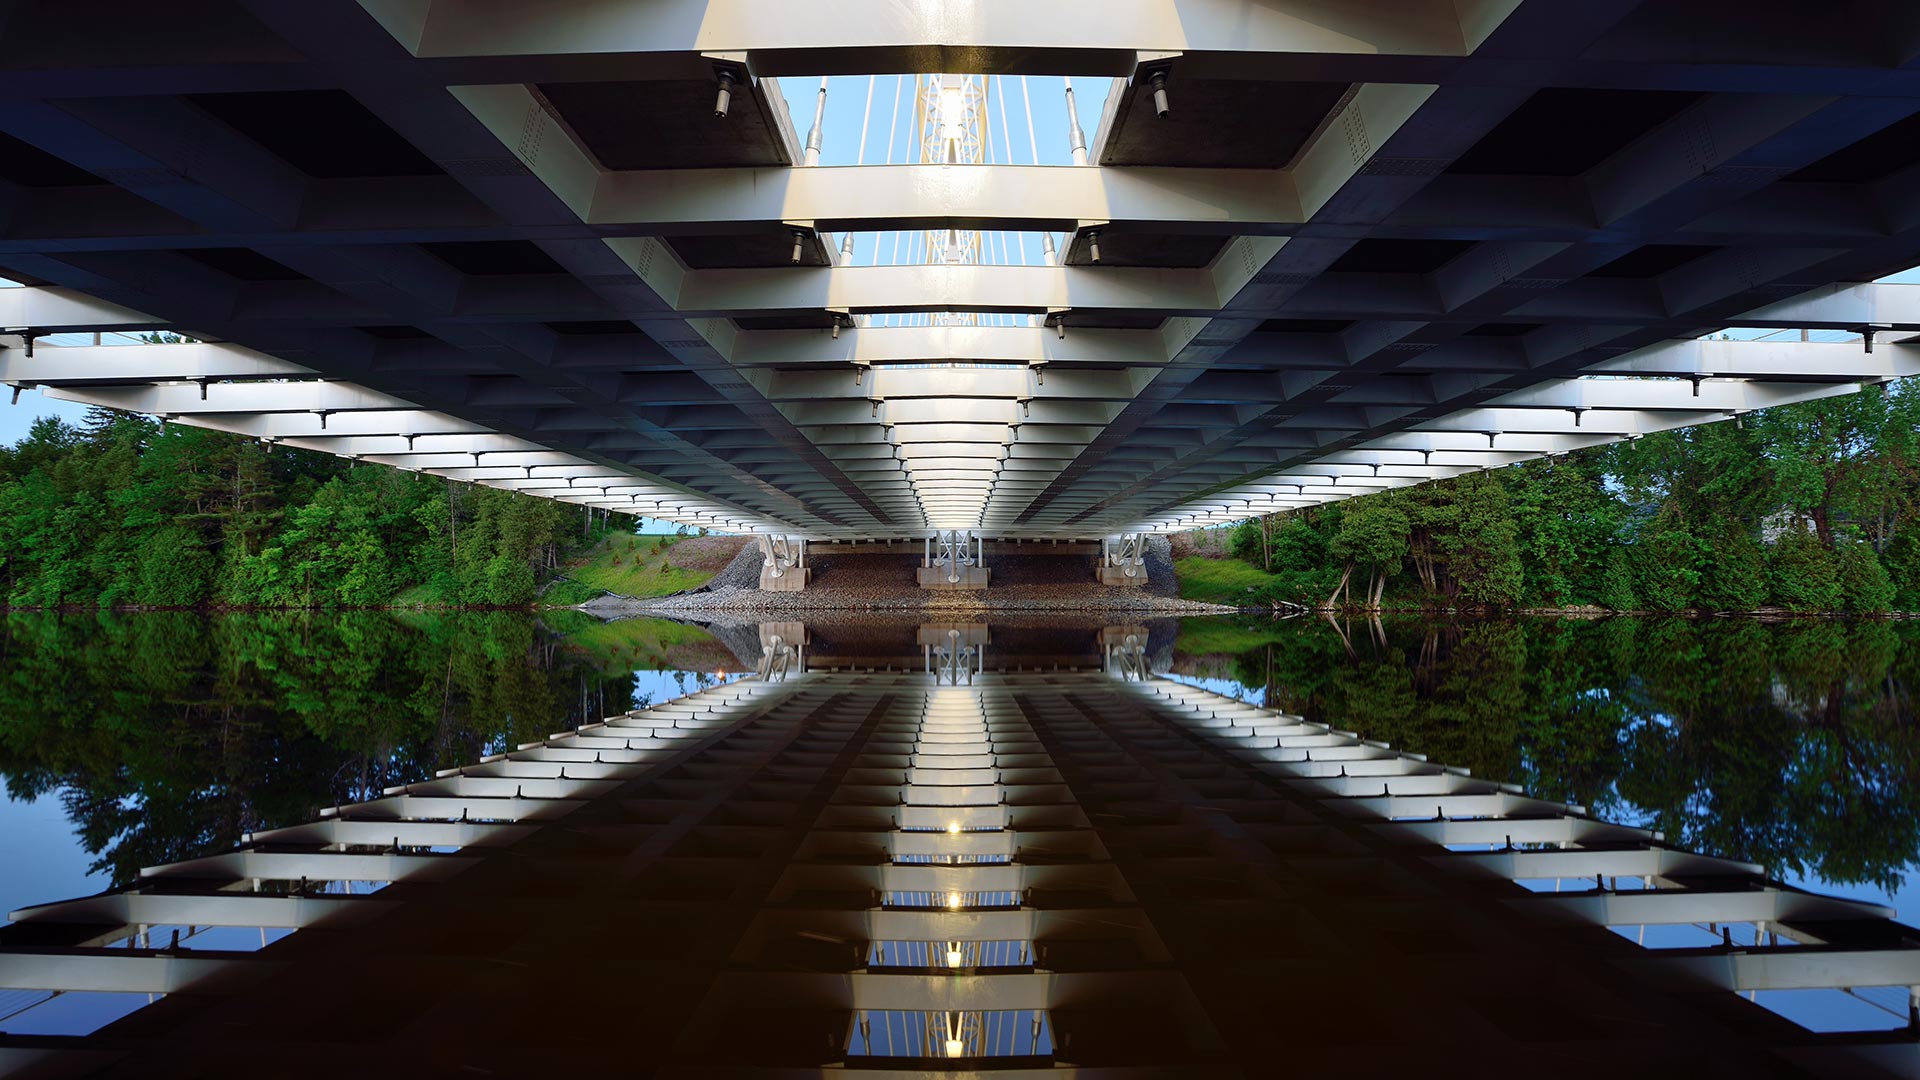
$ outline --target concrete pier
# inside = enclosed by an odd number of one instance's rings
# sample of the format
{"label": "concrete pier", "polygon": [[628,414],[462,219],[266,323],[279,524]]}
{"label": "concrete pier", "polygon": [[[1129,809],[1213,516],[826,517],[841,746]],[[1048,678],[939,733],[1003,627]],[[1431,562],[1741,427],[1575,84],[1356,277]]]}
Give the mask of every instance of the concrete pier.
{"label": "concrete pier", "polygon": [[781,592],[804,591],[811,579],[811,570],[806,564],[806,541],[779,535],[759,535],[757,539],[763,558],[758,584],[762,591]]}
{"label": "concrete pier", "polygon": [[963,591],[984,589],[988,587],[990,576],[990,569],[978,566],[963,566],[956,569],[937,565],[916,567],[916,580],[921,588],[932,590]]}
{"label": "concrete pier", "polygon": [[794,592],[803,591],[811,581],[812,568],[801,566],[787,567],[775,576],[775,570],[773,566],[763,564],[760,575],[759,588],[764,591],[777,592]]}
{"label": "concrete pier", "polygon": [[947,530],[924,540],[922,565],[916,571],[916,580],[921,588],[931,590],[967,591],[986,589],[991,575],[984,565],[984,537],[968,532]]}

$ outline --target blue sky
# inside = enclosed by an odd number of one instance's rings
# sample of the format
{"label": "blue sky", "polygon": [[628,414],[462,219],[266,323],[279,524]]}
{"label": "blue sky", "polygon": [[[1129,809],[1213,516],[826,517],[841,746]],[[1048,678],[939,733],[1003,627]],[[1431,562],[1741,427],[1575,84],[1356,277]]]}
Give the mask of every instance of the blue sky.
{"label": "blue sky", "polygon": [[0,867],[7,867],[7,873],[0,875],[0,924],[5,924],[7,912],[29,905],[89,894],[105,886],[106,877],[88,872],[91,858],[77,840],[74,827],[57,795],[49,795],[28,801],[14,801],[0,789]]}
{"label": "blue sky", "polygon": [[13,445],[25,437],[35,419],[41,416],[57,416],[77,424],[86,411],[87,406],[46,398],[39,390],[29,390],[21,392],[17,406],[6,404],[12,393],[7,389],[7,398],[0,398],[0,444]]}
{"label": "blue sky", "polygon": [[[895,164],[911,161],[914,76],[830,76],[821,165],[855,165],[859,157],[863,116],[867,113],[868,86],[873,86],[871,115],[866,122],[865,164],[886,164],[890,146]],[[1036,147],[1039,165],[1070,165],[1064,97],[1065,79],[1030,75],[1024,81],[1032,106],[1033,124],[1030,139],[1019,77],[989,77],[988,113],[993,145],[991,161],[1005,164],[1009,142],[1014,164],[1034,164]],[[786,99],[796,133],[804,140],[811,124],[819,78],[789,77],[775,80]],[[1080,122],[1091,142],[1109,85],[1105,79],[1082,79],[1074,83]],[[1007,123],[1003,133],[1000,123],[1003,104]],[[900,110],[893,114],[897,85]]]}
{"label": "blue sky", "polygon": [[[86,406],[47,398],[38,390],[21,391],[17,404],[10,404],[12,397],[11,388],[0,387],[6,396],[0,398],[0,445],[11,446],[25,436],[37,417],[52,415],[76,424],[86,411]],[[0,288],[18,288],[20,284],[0,277]]]}
{"label": "blue sky", "polygon": [[[914,162],[915,76],[830,76],[822,135],[821,166],[884,164]],[[1033,76],[1022,78],[993,76],[986,80],[989,162],[1071,166],[1065,95],[1067,79]],[[917,234],[856,234],[854,265],[881,264],[924,261],[910,256]],[[786,102],[797,135],[804,142],[811,128],[820,78],[790,77],[774,80]],[[1038,264],[1042,258],[1038,234],[995,233],[984,239],[987,262]],[[1090,144],[1093,140],[1111,80],[1082,79],[1074,83],[1079,121]]]}

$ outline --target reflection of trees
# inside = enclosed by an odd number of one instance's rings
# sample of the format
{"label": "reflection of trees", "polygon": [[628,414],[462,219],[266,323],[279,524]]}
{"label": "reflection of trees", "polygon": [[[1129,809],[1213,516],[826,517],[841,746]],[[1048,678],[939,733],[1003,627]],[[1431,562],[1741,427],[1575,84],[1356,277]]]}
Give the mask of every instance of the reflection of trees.
{"label": "reflection of trees", "polygon": [[183,613],[13,616],[0,629],[0,769],[13,796],[33,796],[59,789],[97,865],[123,884],[145,865],[224,849],[245,831],[309,819],[320,807],[354,800],[478,756],[485,746],[534,740],[586,718],[627,708],[631,681],[576,671],[547,648],[532,619],[511,612],[435,615],[405,622],[381,613],[318,615],[287,613],[210,617]]}
{"label": "reflection of trees", "polygon": [[[1275,705],[1473,770],[1476,774],[1503,776],[1514,771],[1519,718],[1525,706],[1525,638],[1520,624],[1498,623],[1416,626],[1414,635],[1398,632],[1407,628],[1397,623],[1377,633],[1364,627],[1357,633],[1300,622],[1297,637],[1273,643],[1271,700]],[[1244,658],[1238,669],[1245,675],[1249,660],[1260,665],[1260,682],[1266,682],[1267,657],[1264,652]]]}
{"label": "reflection of trees", "polygon": [[1920,737],[1911,703],[1919,636],[1895,624],[1826,624],[1786,628],[1747,626],[1726,633],[1698,627],[1662,643],[1687,644],[1688,669],[1667,671],[1674,681],[1645,687],[1640,705],[1621,734],[1620,798],[1649,812],[1655,826],[1690,844],[1735,855],[1780,870],[1816,872],[1825,879],[1892,885],[1920,853]]}
{"label": "reflection of trees", "polygon": [[1603,816],[1644,822],[1686,846],[1761,863],[1776,872],[1807,872],[1834,882],[1896,883],[1903,869],[1920,860],[1920,731],[1913,702],[1920,675],[1920,625],[1881,622],[1609,621],[1596,622],[1388,623],[1385,634],[1300,621],[1265,630],[1266,642],[1231,659],[1232,672],[1245,685],[1267,687],[1271,703],[1492,778],[1518,782],[1537,795],[1588,805]]}

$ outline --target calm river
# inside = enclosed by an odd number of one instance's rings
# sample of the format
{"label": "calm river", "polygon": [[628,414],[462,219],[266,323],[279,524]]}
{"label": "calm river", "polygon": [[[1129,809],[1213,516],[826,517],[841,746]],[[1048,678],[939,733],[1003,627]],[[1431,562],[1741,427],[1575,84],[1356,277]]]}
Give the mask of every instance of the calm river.
{"label": "calm river", "polygon": [[[247,831],[311,820],[322,810],[587,722],[730,679],[755,678],[765,627],[717,630],[651,619],[601,623],[569,612],[539,617],[520,614],[13,615],[0,624],[0,911],[129,884],[144,866],[227,850]],[[1546,621],[1335,623],[1226,617],[1134,626],[1140,664],[1153,673],[1276,707],[1586,808],[1599,818],[1657,829],[1678,846],[1752,862],[1811,889],[1892,904],[1908,923],[1920,916],[1920,723],[1920,622]],[[982,670],[1112,665],[1106,646],[1122,629],[1085,621],[999,620],[953,631],[982,644],[966,661]],[[947,630],[913,622],[820,622],[771,630],[807,642],[793,662],[824,667],[923,667]]]}

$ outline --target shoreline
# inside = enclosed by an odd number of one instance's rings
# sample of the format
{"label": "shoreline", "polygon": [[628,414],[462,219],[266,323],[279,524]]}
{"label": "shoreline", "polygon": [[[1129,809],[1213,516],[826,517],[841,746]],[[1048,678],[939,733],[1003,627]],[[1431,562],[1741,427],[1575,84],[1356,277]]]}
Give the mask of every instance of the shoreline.
{"label": "shoreline", "polygon": [[751,616],[755,615],[794,616],[812,613],[828,614],[923,613],[989,614],[994,613],[1120,613],[1158,616],[1243,614],[1243,609],[1164,596],[1060,598],[1056,597],[1008,597],[988,600],[972,595],[936,594],[916,603],[912,598],[850,595],[804,599],[804,593],[767,593],[752,597],[730,596],[703,603],[698,593],[651,599],[604,596],[587,603],[560,609],[613,618],[638,616],[697,617],[708,615]]}
{"label": "shoreline", "polygon": [[1709,620],[1724,619],[1763,622],[1824,621],[1903,621],[1920,619],[1920,611],[1857,612],[1822,610],[1758,609],[1743,611],[1680,610],[1619,610],[1592,608],[1519,608],[1502,610],[1400,607],[1371,610],[1330,607],[1276,608],[1231,606],[1167,596],[1052,598],[1010,596],[989,601],[974,595],[935,594],[924,600],[852,596],[803,600],[804,593],[765,593],[771,600],[733,596],[707,602],[702,591],[639,599],[608,593],[578,605],[385,605],[286,607],[236,605],[155,606],[117,605],[0,606],[0,614],[185,613],[208,615],[289,613],[398,612],[419,613],[524,613],[571,611],[608,618],[641,616],[677,617],[906,612],[996,613],[1134,613],[1158,616],[1241,615],[1280,618],[1304,616],[1464,618],[1487,619],[1525,617],[1596,621],[1613,618]]}
{"label": "shoreline", "polygon": [[[1562,607],[1495,609],[1438,607],[1388,607],[1377,609],[1317,606],[1297,608],[1298,614],[1356,617],[1467,617],[1471,618],[1542,617],[1595,621],[1618,617],[1639,618],[1671,618],[1693,620],[1718,619],[1746,619],[1756,621],[1832,620],[1861,620],[1894,621],[1920,618],[1920,611],[1857,612],[1842,610],[1817,610],[1803,611],[1781,608],[1763,608],[1739,611],[1699,609],[1667,610],[1637,609],[1621,610],[1593,607]],[[1232,608],[1237,613],[1281,616],[1286,609],[1258,607]]]}

